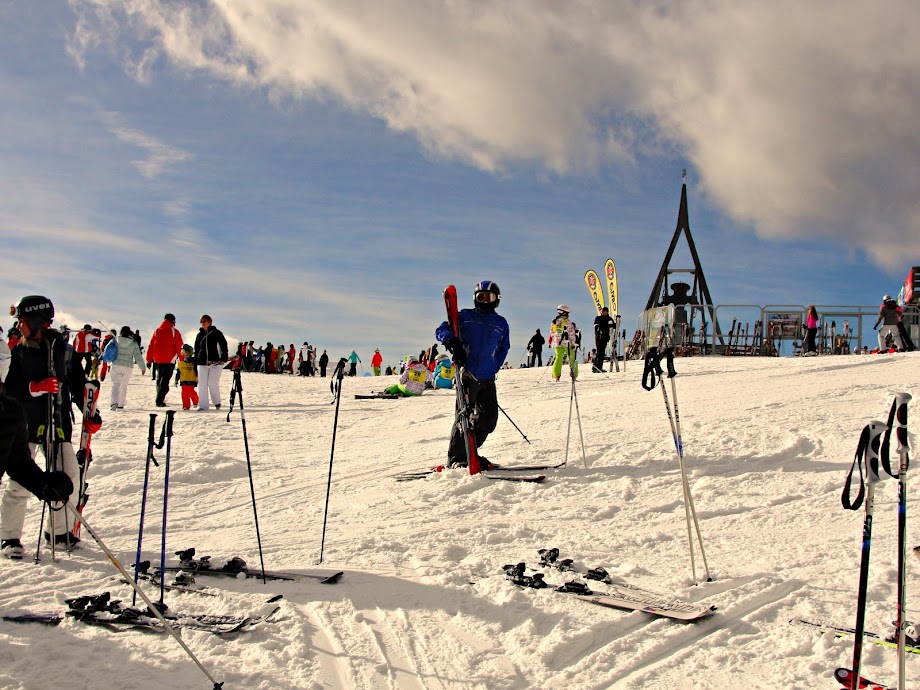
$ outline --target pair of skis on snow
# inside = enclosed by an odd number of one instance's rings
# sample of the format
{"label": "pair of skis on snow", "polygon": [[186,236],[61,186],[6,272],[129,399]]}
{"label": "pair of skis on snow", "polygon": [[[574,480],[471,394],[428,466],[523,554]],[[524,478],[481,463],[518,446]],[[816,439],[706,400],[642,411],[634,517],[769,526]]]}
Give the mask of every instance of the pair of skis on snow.
{"label": "pair of skis on snow", "polygon": [[[168,631],[164,624],[148,610],[123,605],[121,600],[113,599],[108,591],[101,594],[78,597],[66,600],[68,607],[66,612],[41,612],[2,616],[3,621],[57,625],[70,616],[81,622],[114,630],[126,628],[136,628],[161,633]],[[219,614],[193,614],[173,612],[169,610],[161,611],[173,628],[186,628],[221,635],[239,632],[267,620],[279,610],[277,604],[265,613],[255,616],[239,616]],[[268,600],[265,604],[274,604],[283,597],[277,595]]]}
{"label": "pair of skis on snow", "polygon": [[[535,567],[530,567],[524,562],[503,566],[506,577],[514,584],[524,588],[547,589],[560,594],[577,597],[586,602],[610,608],[640,611],[658,616],[686,622],[695,621],[710,615],[716,610],[712,605],[684,602],[672,596],[651,591],[611,577],[604,568],[579,569],[571,559],[559,559],[559,549],[539,549],[540,561]],[[578,579],[565,582],[552,583],[545,580],[545,570],[554,570],[579,575]],[[596,583],[604,586],[591,589]]]}

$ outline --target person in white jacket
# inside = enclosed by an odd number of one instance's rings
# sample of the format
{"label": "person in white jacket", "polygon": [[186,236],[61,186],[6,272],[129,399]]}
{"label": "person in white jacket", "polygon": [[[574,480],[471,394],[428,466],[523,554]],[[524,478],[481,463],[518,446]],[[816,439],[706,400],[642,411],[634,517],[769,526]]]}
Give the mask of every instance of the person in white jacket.
{"label": "person in white jacket", "polygon": [[117,355],[111,365],[110,376],[112,387],[110,405],[111,410],[121,410],[125,407],[128,383],[133,373],[133,367],[136,363],[142,375],[146,373],[145,361],[129,326],[123,326],[120,331],[119,336],[110,340],[105,350],[113,347],[117,348]]}

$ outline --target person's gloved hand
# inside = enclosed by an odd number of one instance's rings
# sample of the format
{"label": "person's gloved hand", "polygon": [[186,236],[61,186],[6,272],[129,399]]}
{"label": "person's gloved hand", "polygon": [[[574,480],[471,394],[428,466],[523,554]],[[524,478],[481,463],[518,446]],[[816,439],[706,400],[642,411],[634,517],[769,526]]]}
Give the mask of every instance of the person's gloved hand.
{"label": "person's gloved hand", "polygon": [[68,500],[74,489],[73,484],[69,476],[63,471],[44,472],[45,479],[41,491],[43,500],[54,502],[63,502]]}
{"label": "person's gloved hand", "polygon": [[91,418],[84,418],[83,427],[86,432],[91,435],[96,433],[101,429],[102,423],[102,418],[97,411]]}
{"label": "person's gloved hand", "polygon": [[467,354],[460,338],[454,336],[444,343],[446,348],[450,351],[453,356],[453,361],[459,366],[465,366],[467,359]]}
{"label": "person's gloved hand", "polygon": [[48,377],[42,380],[34,382],[30,382],[29,386],[29,390],[32,396],[37,397],[44,394],[56,394],[60,392],[60,385],[58,379],[54,377]]}

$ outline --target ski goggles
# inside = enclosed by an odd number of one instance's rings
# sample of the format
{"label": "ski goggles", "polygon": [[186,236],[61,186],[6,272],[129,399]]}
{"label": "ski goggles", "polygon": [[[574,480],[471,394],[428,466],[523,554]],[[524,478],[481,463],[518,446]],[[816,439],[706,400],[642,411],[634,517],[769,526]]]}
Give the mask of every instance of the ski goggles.
{"label": "ski goggles", "polygon": [[476,303],[485,304],[491,303],[497,300],[497,296],[493,292],[487,291],[476,293],[475,298]]}

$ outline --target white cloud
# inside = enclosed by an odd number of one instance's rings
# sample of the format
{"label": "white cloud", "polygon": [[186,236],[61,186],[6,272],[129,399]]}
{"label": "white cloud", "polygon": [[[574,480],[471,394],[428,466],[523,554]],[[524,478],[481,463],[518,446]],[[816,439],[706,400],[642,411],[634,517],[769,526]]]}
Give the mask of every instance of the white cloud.
{"label": "white cloud", "polygon": [[129,127],[118,113],[110,112],[101,112],[100,116],[109,131],[121,141],[141,149],[147,154],[146,158],[132,161],[132,165],[136,168],[141,175],[149,179],[154,179],[168,171],[171,166],[191,158],[191,154],[159,140],[134,128]]}
{"label": "white cloud", "polygon": [[[920,178],[913,174],[920,147],[915,113],[920,105],[920,47],[911,34],[920,17],[920,5],[910,0],[883,3],[778,0],[768,3],[701,0],[676,3],[463,1],[420,3],[409,0],[218,0],[191,6],[170,0],[70,0],[79,17],[69,48],[79,62],[104,45],[126,60],[129,72],[149,82],[163,63],[269,93],[273,99],[326,99],[383,119],[392,130],[413,133],[431,153],[494,171],[519,163],[537,163],[560,174],[612,163],[623,164],[673,145],[700,172],[706,191],[729,215],[770,237],[830,236],[846,246],[861,247],[880,265],[900,266],[905,245],[919,239],[920,223],[914,201],[920,194]],[[177,152],[124,131],[124,136],[152,154],[139,169],[151,177],[176,160]]]}

